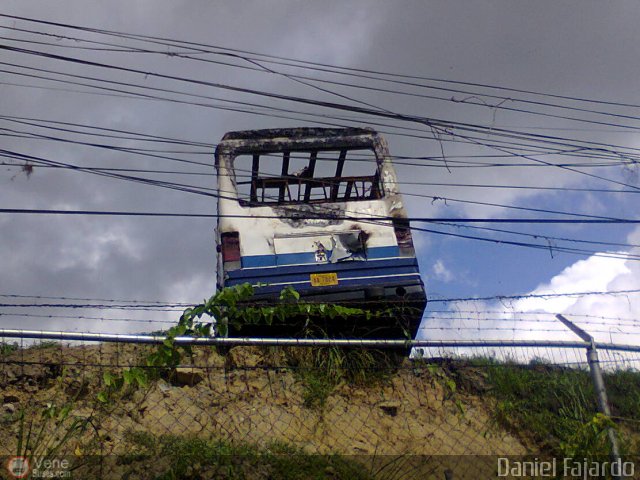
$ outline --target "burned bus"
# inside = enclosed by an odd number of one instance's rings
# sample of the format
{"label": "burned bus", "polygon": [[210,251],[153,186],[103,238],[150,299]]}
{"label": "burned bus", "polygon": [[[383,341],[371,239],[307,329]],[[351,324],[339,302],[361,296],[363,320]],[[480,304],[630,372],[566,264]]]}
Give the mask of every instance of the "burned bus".
{"label": "burned bus", "polygon": [[282,288],[290,285],[307,301],[352,305],[401,313],[378,317],[375,325],[365,325],[364,330],[379,338],[396,337],[400,330],[394,323],[402,318],[402,332],[415,337],[426,302],[425,289],[419,273],[410,228],[385,140],[371,128],[296,128],[228,132],[215,149],[219,191],[217,237],[218,246],[217,285],[221,288],[248,282],[254,286],[256,299],[266,302],[277,301]]}

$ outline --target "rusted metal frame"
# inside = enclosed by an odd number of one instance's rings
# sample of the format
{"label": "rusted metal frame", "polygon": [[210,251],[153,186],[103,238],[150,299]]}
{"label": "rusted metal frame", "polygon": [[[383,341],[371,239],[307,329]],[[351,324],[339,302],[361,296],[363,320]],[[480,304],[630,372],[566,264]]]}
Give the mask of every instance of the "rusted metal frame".
{"label": "rusted metal frame", "polygon": [[[353,183],[354,189],[353,188],[354,194],[354,199],[358,199],[362,196],[360,192],[359,185],[361,179],[357,178],[359,179],[355,179]],[[364,193],[364,181],[363,183],[362,181],[363,191],[362,193]]]}
{"label": "rusted metal frame", "polygon": [[[257,186],[259,170],[259,154],[253,154],[252,169],[252,176],[250,194],[250,202],[257,202]],[[264,198],[264,193],[263,196]]]}
{"label": "rusted metal frame", "polygon": [[373,179],[371,193],[370,198],[373,199],[380,199],[381,197],[380,173],[379,169],[377,169]]}
{"label": "rusted metal frame", "polygon": [[[316,163],[318,151],[315,150],[311,152],[310,157],[309,164],[306,171],[305,178],[312,178],[314,174],[315,170]],[[304,202],[309,202],[311,194],[312,186],[312,182],[307,182],[304,195]]]}
{"label": "rusted metal frame", "polygon": [[330,196],[332,201],[336,201],[339,191],[340,179],[342,175],[344,164],[346,159],[347,149],[343,148],[340,151],[335,174],[335,182],[331,188],[331,192]]}
{"label": "rusted metal frame", "polygon": [[345,149],[349,150],[362,149],[375,149],[375,136],[361,135],[351,137],[317,137],[314,139],[288,139],[284,143],[281,137],[269,139],[252,139],[236,140],[231,143],[223,141],[219,145],[217,150],[218,155],[227,154],[233,155],[263,153],[270,153],[281,152],[286,150],[293,151],[334,150]]}
{"label": "rusted metal frame", "polygon": [[265,201],[266,194],[266,190],[270,188],[278,188],[281,192],[287,185],[289,180],[280,178],[274,177],[276,178],[259,178],[255,180],[256,190],[261,192],[261,199],[260,203],[265,204],[271,204],[284,203],[279,200],[272,199],[271,197],[267,197]]}
{"label": "rusted metal frame", "polygon": [[349,180],[347,183],[344,198],[345,202],[346,201],[350,199],[352,188],[353,190],[354,180]]}
{"label": "rusted metal frame", "polygon": [[[290,151],[283,151],[283,160],[281,172],[281,176],[284,177],[288,176],[289,167],[290,159]],[[291,197],[290,192],[288,186],[288,182],[286,182],[280,187],[278,201],[280,202],[284,202],[285,192],[285,188],[289,194],[289,198]]]}
{"label": "rusted metal frame", "polygon": [[336,184],[339,186],[341,182],[346,182],[347,186],[344,196],[334,198],[339,201],[356,200],[365,200],[373,197],[367,195],[367,184],[375,182],[376,175],[363,177],[357,176],[334,178],[315,178],[293,177],[289,176],[285,178],[259,178],[255,179],[256,192],[261,191],[261,201],[256,200],[250,203],[275,204],[284,204],[288,203],[287,201],[274,198],[266,197],[265,191],[269,188],[273,188],[286,189],[290,204],[293,201],[290,188],[290,184],[294,179],[298,186],[298,195],[295,201],[299,202],[303,197],[303,192],[310,191],[316,188],[322,188],[324,199],[318,199],[304,198],[304,201],[312,203],[316,202],[333,200],[327,194],[327,189],[333,188]]}

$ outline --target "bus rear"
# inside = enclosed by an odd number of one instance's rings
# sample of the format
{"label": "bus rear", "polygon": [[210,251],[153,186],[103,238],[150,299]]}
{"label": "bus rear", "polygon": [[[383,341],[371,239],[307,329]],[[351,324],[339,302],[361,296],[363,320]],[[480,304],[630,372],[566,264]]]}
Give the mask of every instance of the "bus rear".
{"label": "bus rear", "polygon": [[409,312],[405,328],[411,336],[415,336],[426,302],[424,286],[420,277],[410,230],[395,174],[384,139],[371,129],[353,128],[337,129],[315,128],[298,128],[230,132],[225,135],[215,151],[220,196],[218,210],[218,288],[245,283],[254,285],[257,300],[276,302],[283,287],[292,286],[307,301],[355,305],[359,307]]}

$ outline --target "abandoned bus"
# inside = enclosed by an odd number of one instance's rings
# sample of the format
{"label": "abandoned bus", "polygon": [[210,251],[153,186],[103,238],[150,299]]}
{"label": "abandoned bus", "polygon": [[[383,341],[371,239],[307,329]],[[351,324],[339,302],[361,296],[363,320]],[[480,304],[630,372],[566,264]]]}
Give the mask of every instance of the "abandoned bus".
{"label": "abandoned bus", "polygon": [[[254,286],[257,300],[275,301],[284,287],[292,285],[304,300],[363,306],[375,305],[387,308],[397,305],[412,313],[402,328],[414,338],[426,303],[425,291],[419,272],[410,230],[385,140],[373,130],[361,128],[297,128],[230,132],[225,135],[215,151],[219,193],[217,234],[218,268],[218,289],[247,282]],[[377,335],[390,333],[376,325]]]}

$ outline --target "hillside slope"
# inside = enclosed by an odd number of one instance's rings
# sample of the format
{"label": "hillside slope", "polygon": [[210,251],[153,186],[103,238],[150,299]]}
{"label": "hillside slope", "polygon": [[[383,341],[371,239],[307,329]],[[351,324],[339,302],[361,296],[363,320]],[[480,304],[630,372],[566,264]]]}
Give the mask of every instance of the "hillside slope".
{"label": "hillside slope", "polygon": [[[55,455],[69,455],[85,478],[98,468],[109,470],[108,478],[160,478],[177,465],[172,457],[181,447],[211,454],[188,462],[189,478],[208,478],[207,463],[221,465],[221,454],[256,460],[233,468],[227,478],[306,478],[304,472],[297,476],[275,476],[273,468],[255,469],[256,464],[265,465],[265,455],[286,453],[295,456],[317,456],[340,455],[340,461],[365,465],[362,478],[409,478],[442,477],[445,466],[458,471],[458,478],[476,478],[480,466],[493,475],[496,455],[537,454],[545,448],[530,431],[514,428],[518,422],[503,422],[496,414],[500,409],[486,366],[440,360],[412,361],[407,359],[364,376],[359,382],[345,378],[328,386],[317,372],[292,361],[283,350],[237,347],[223,356],[208,348],[196,349],[188,367],[183,367],[145,387],[127,388],[104,403],[95,399],[104,386],[104,373],[118,371],[114,366],[139,365],[150,347],[105,344],[96,346],[62,347],[58,345],[17,350],[0,357],[0,384],[4,402],[0,426],[0,455],[16,454],[19,438],[25,439],[28,427],[45,429],[41,442],[60,447]],[[354,478],[340,475],[338,467],[323,463],[320,471],[328,474],[315,478]],[[85,430],[68,433],[74,419],[86,419]],[[35,454],[43,454],[45,447],[34,445]],[[18,420],[22,410],[28,418],[24,424]],[[65,405],[69,409],[64,419],[60,414]]]}

